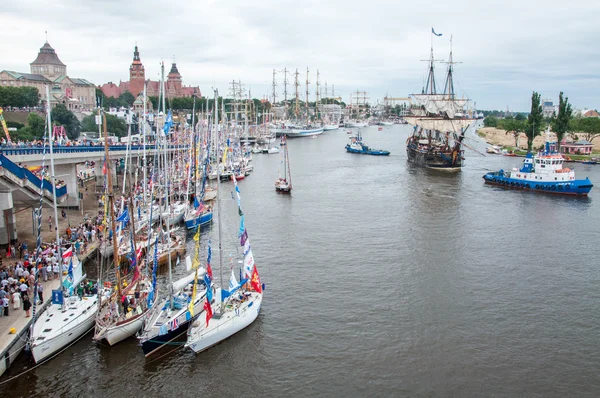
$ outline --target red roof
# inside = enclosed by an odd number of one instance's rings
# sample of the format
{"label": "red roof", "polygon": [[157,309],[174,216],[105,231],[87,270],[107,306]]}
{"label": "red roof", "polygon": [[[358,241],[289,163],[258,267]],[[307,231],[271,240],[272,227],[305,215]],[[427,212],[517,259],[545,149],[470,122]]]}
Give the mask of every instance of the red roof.
{"label": "red roof", "polygon": [[121,87],[114,84],[114,83],[110,82],[101,86],[100,89],[103,92],[106,97],[114,97],[116,98],[120,96],[123,91]]}

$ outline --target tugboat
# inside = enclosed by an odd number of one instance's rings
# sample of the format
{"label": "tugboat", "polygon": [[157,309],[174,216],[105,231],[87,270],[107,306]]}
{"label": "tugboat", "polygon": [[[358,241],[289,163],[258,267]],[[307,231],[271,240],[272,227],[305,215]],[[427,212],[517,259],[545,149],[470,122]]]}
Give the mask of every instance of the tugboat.
{"label": "tugboat", "polygon": [[510,171],[506,172],[503,170],[488,173],[483,176],[486,184],[497,185],[509,188],[525,190],[546,193],[581,196],[586,196],[591,190],[593,186],[592,182],[587,177],[583,180],[575,180],[575,171],[568,168],[563,168],[564,157],[559,153],[550,151],[550,143],[546,142],[545,150],[534,156],[530,153],[527,154],[520,169],[514,168]]}
{"label": "tugboat", "polygon": [[357,133],[356,137],[350,137],[351,143],[345,146],[347,152],[352,153],[372,155],[379,156],[387,156],[391,153],[389,151],[369,148],[366,144],[363,143],[361,135],[359,130]]}

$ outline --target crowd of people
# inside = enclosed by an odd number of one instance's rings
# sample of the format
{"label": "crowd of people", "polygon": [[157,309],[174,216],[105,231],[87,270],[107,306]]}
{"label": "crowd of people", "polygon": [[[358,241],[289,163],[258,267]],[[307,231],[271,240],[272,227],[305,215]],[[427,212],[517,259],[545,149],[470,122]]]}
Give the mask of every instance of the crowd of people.
{"label": "crowd of people", "polygon": [[[4,256],[0,255],[0,316],[8,316],[11,311],[24,310],[26,318],[31,316],[31,308],[34,303],[34,291],[37,295],[35,299],[39,303],[44,301],[44,282],[60,278],[60,273],[67,275],[69,267],[69,258],[61,258],[57,244],[42,244],[40,253],[36,259],[35,248],[30,249],[25,241],[17,244],[8,245]],[[104,229],[102,216],[100,211],[98,216],[92,219],[86,218],[80,225],[73,227],[67,227],[59,242],[62,254],[72,246],[73,253],[80,255],[84,253],[92,242],[102,239],[102,234]],[[86,283],[77,289],[77,293],[86,293],[87,290],[95,287]],[[52,216],[48,216],[49,228],[54,231]],[[62,216],[66,219],[66,213],[63,209]]]}

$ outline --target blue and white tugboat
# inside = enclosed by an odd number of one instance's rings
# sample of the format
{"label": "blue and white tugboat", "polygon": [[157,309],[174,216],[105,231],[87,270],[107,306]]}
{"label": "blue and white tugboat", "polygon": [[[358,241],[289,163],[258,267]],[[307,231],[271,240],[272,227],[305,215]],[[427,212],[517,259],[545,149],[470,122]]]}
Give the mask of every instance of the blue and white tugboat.
{"label": "blue and white tugboat", "polygon": [[528,153],[520,169],[515,167],[510,171],[501,170],[497,172],[492,172],[488,173],[483,176],[485,183],[510,188],[528,190],[539,192],[566,195],[586,196],[591,190],[593,186],[592,182],[587,177],[583,180],[576,180],[574,170],[567,168],[563,168],[564,157],[559,153],[551,152],[549,143],[546,142],[545,151],[541,152],[534,156],[530,153]]}
{"label": "blue and white tugboat", "polygon": [[387,156],[391,153],[389,151],[377,149],[373,149],[369,147],[363,142],[360,133],[360,129],[357,133],[356,137],[350,137],[351,143],[345,146],[347,152],[352,153],[372,155],[379,156]]}

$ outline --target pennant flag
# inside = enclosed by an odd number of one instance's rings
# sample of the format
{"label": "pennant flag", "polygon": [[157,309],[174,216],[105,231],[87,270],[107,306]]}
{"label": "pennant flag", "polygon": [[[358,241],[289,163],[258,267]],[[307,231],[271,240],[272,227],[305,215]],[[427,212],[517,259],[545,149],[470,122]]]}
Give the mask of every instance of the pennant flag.
{"label": "pennant flag", "polygon": [[238,283],[235,277],[233,270],[232,270],[230,279],[229,284],[229,289],[230,291],[238,286]]}
{"label": "pennant flag", "polygon": [[251,280],[251,284],[254,290],[259,293],[262,293],[262,286],[260,282],[260,278],[256,267],[254,267],[254,271],[253,271]]}
{"label": "pennant flag", "polygon": [[197,291],[197,275],[196,275],[193,287],[193,291],[192,293],[191,300],[188,306],[188,310],[192,317],[194,316],[194,304]]}
{"label": "pennant flag", "polygon": [[194,197],[194,208],[198,208],[200,206],[200,202],[199,204],[197,197]]}
{"label": "pennant flag", "polygon": [[212,291],[211,280],[206,273],[204,276],[204,281],[207,287],[207,290],[206,295],[209,301],[212,301]]}
{"label": "pennant flag", "polygon": [[208,242],[208,248],[207,263],[210,264],[212,255],[211,251],[210,240]]}
{"label": "pennant flag", "polygon": [[73,256],[73,246],[70,246],[67,250],[62,253],[62,258],[65,259]]}
{"label": "pennant flag", "polygon": [[439,36],[443,36],[442,35],[440,32],[439,34],[435,32],[433,26],[431,30],[433,34],[439,37]]}
{"label": "pennant flag", "polygon": [[245,231],[245,224],[244,215],[241,215],[240,222],[240,227],[238,237],[241,237],[242,235]]}
{"label": "pennant flag", "polygon": [[213,277],[212,270],[212,266],[211,268],[210,263],[207,263],[207,268],[206,273],[209,277],[212,282]]}
{"label": "pennant flag", "polygon": [[212,318],[213,314],[210,302],[207,297],[204,304],[204,309],[206,312],[206,327],[208,327],[209,321]]}
{"label": "pennant flag", "polygon": [[198,225],[197,230],[197,231],[193,238],[194,240],[194,241],[198,242],[200,238],[200,228]]}
{"label": "pennant flag", "polygon": [[250,241],[251,240],[247,239],[244,246],[243,251],[243,255],[246,256],[250,250]]}
{"label": "pennant flag", "polygon": [[70,263],[68,270],[68,278],[69,278],[72,283],[74,278],[73,273],[73,263],[72,258],[71,256]]}
{"label": "pennant flag", "polygon": [[130,218],[129,217],[128,209],[127,208],[117,217],[117,221],[119,221],[125,223],[129,222]]}
{"label": "pennant flag", "polygon": [[250,249],[244,259],[244,277],[249,277],[252,273],[255,263],[251,249]]}
{"label": "pennant flag", "polygon": [[166,135],[168,135],[170,131],[170,129],[173,124],[173,122],[171,110],[169,110],[165,123],[165,124],[163,127],[163,133]]}
{"label": "pennant flag", "polygon": [[241,236],[241,241],[240,245],[243,246],[244,246],[246,241],[248,237],[247,231],[245,229],[243,233]]}
{"label": "pennant flag", "polygon": [[102,174],[105,175],[107,174],[107,166],[106,161],[104,161],[102,170]]}

